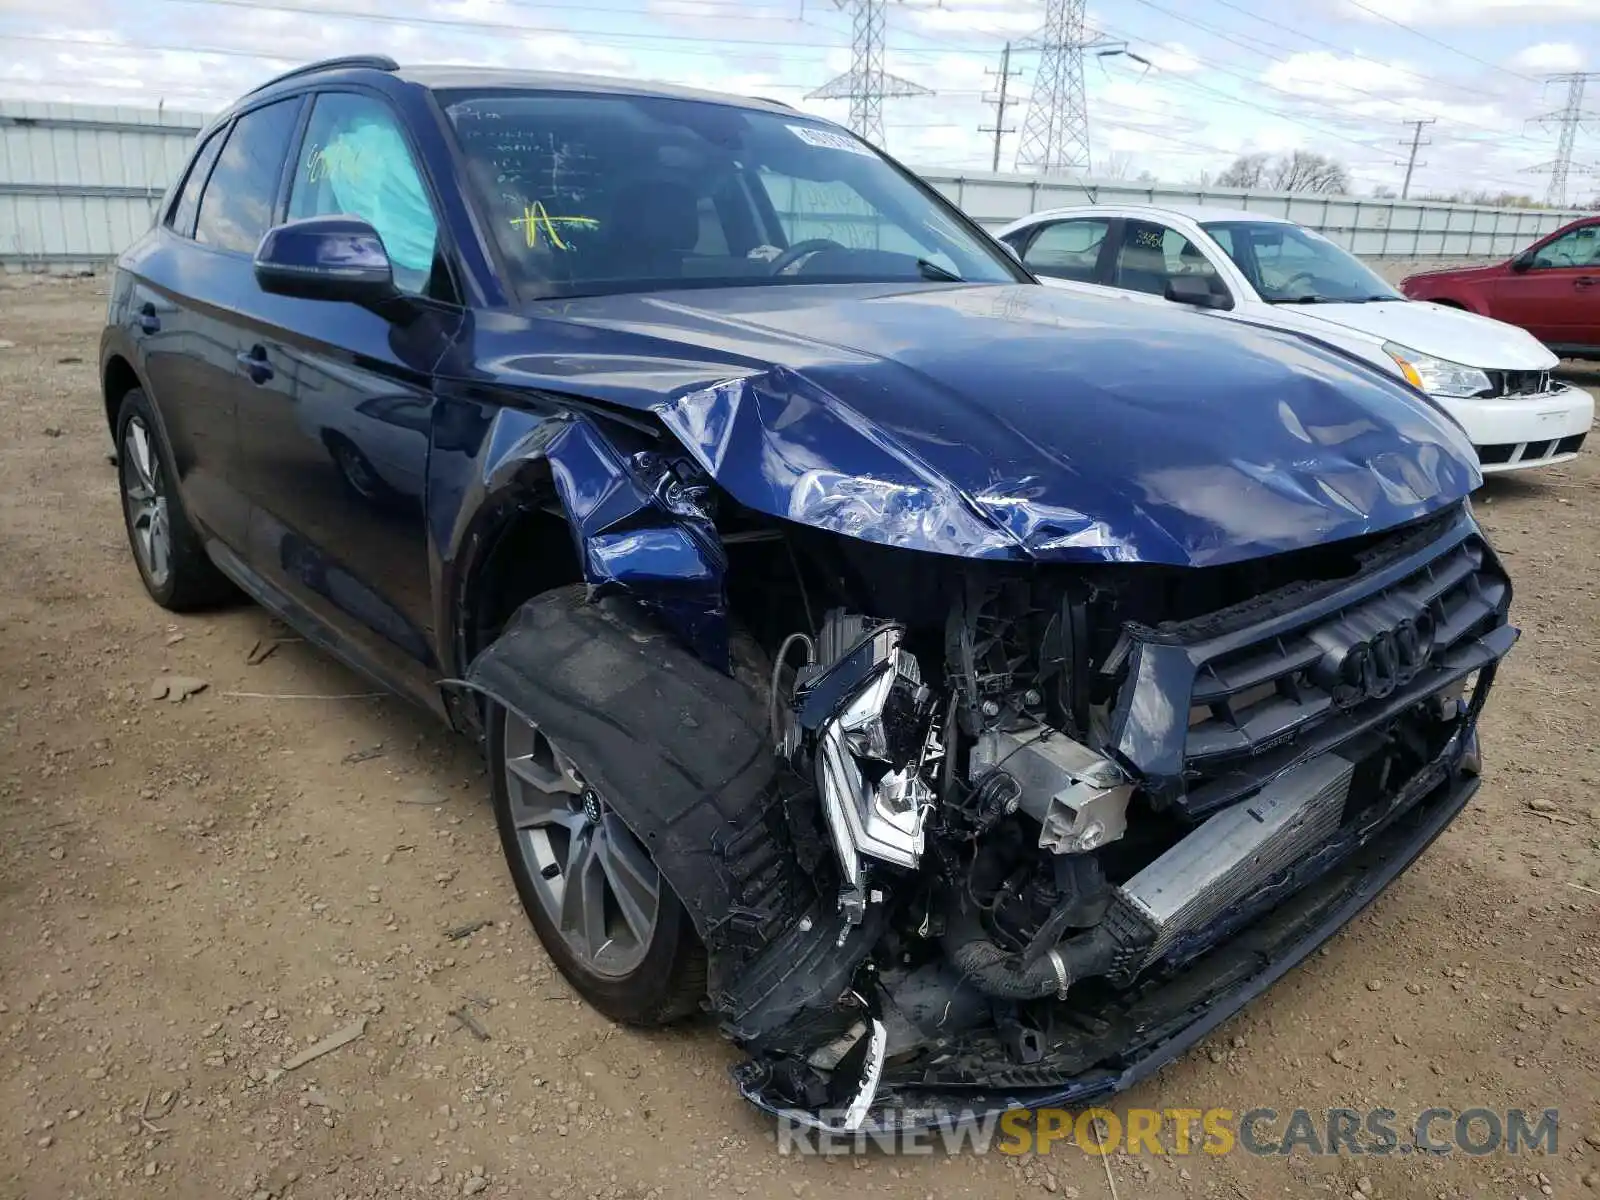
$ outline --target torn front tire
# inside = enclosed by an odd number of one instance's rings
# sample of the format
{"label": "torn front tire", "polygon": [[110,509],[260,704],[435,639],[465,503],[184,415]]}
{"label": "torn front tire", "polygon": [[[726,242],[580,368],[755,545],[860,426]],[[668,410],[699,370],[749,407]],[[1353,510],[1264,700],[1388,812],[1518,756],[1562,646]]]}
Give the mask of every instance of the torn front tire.
{"label": "torn front tire", "polygon": [[486,698],[489,762],[502,844],[524,908],[559,969],[590,1002],[614,1019],[653,1025],[687,1014],[709,991],[715,998],[741,964],[814,898],[783,839],[774,783],[776,768],[760,700],[744,683],[705,664],[654,625],[627,598],[611,597],[590,604],[581,586],[549,592],[529,601],[468,672],[467,682]]}

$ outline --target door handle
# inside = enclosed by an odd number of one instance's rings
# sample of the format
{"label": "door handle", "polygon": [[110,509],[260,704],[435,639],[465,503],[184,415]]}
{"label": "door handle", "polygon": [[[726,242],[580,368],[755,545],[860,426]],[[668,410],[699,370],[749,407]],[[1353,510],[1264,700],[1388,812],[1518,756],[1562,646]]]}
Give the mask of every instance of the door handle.
{"label": "door handle", "polygon": [[1595,278],[1587,276],[1583,276],[1574,279],[1574,287],[1582,289],[1594,286],[1597,282]]}
{"label": "door handle", "polygon": [[275,370],[267,359],[267,353],[264,346],[256,344],[247,351],[239,351],[236,355],[236,361],[245,374],[256,384],[263,384],[273,378]]}
{"label": "door handle", "polygon": [[152,302],[146,302],[142,306],[137,317],[137,325],[145,334],[153,334],[160,331],[161,323]]}

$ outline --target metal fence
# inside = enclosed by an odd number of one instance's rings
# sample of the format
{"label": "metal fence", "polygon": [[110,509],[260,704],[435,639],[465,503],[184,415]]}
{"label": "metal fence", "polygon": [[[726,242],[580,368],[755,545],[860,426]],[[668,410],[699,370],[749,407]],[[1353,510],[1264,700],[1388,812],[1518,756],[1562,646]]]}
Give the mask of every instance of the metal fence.
{"label": "metal fence", "polygon": [[1088,204],[1136,204],[1244,209],[1288,219],[1318,231],[1354,253],[1370,257],[1507,258],[1541,236],[1586,213],[1579,210],[1501,208],[1436,202],[1311,195],[1234,189],[1179,187],[1110,181],[1042,179],[1003,174],[924,171],[923,177],[980,223],[993,229],[1035,211]]}
{"label": "metal fence", "polygon": [[0,265],[8,267],[92,267],[116,255],[149,227],[163,192],[182,167],[196,135],[208,118],[199,113],[0,100]]}
{"label": "metal fence", "polygon": [[[0,268],[93,267],[115,256],[149,226],[161,196],[179,170],[207,116],[199,113],[0,100]],[[1321,232],[1357,254],[1375,257],[1503,258],[1580,214],[1577,210],[1508,209],[1428,202],[1312,196],[1213,188],[1195,188],[930,170],[923,177],[976,219],[992,228],[1041,209],[1092,203],[1174,204],[1242,208],[1291,219]]]}

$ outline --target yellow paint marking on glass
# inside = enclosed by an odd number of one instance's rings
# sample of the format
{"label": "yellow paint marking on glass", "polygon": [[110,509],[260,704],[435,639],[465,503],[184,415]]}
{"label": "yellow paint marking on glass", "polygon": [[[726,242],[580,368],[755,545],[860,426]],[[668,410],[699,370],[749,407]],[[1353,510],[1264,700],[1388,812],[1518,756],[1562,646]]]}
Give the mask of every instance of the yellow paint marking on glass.
{"label": "yellow paint marking on glass", "polygon": [[326,179],[339,178],[353,182],[361,180],[365,167],[359,150],[346,144],[340,139],[327,146],[315,148],[307,160],[306,171],[308,182],[316,183]]}
{"label": "yellow paint marking on glass", "polygon": [[510,224],[521,229],[524,234],[527,247],[531,249],[538,247],[541,228],[552,245],[557,249],[568,250],[572,247],[562,239],[557,229],[557,225],[574,225],[587,228],[597,227],[598,223],[594,218],[578,216],[551,216],[541,202],[536,201],[525,206],[521,216],[510,220]]}

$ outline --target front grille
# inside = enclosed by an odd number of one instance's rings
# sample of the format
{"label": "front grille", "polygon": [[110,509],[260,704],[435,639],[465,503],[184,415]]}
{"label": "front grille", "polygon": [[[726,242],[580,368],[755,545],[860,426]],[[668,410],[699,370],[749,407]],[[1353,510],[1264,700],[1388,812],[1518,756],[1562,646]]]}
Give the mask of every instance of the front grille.
{"label": "front grille", "polygon": [[1511,462],[1521,444],[1517,443],[1507,443],[1505,444],[1488,444],[1477,447],[1480,465],[1497,465]]}
{"label": "front grille", "polygon": [[1581,433],[1563,438],[1520,443],[1488,444],[1476,446],[1480,465],[1487,466],[1538,462],[1555,456],[1576,453],[1583,445],[1586,435]]}
{"label": "front grille", "polygon": [[1273,776],[1371,731],[1380,730],[1437,693],[1498,660],[1517,637],[1506,621],[1511,593],[1509,582],[1466,514],[1458,513],[1445,531],[1431,525],[1424,536],[1401,534],[1363,558],[1358,574],[1333,584],[1293,585],[1210,617],[1149,630],[1130,629],[1129,669],[1117,696],[1112,745],[1145,778],[1152,803],[1175,806],[1193,819],[1249,794]]}
{"label": "front grille", "polygon": [[1539,395],[1550,391],[1552,384],[1550,371],[1504,371],[1490,370],[1485,372],[1490,381],[1491,389],[1488,393],[1479,393],[1480,397],[1490,398]]}
{"label": "front grille", "polygon": [[1191,717],[1186,744],[1186,759],[1192,767],[1216,757],[1268,749],[1302,726],[1333,709],[1347,710],[1369,700],[1384,700],[1465,639],[1476,635],[1501,611],[1507,587],[1503,580],[1484,575],[1483,544],[1473,537],[1402,582],[1328,619],[1212,659],[1197,672],[1191,699]]}

